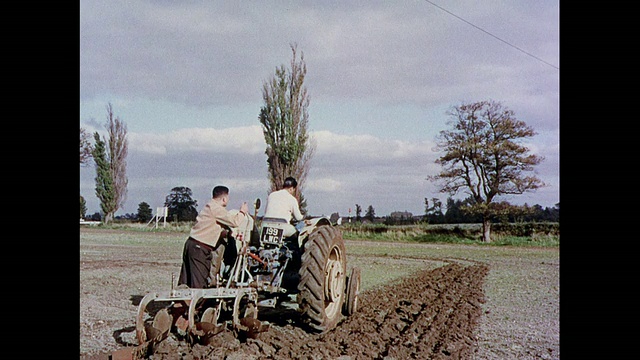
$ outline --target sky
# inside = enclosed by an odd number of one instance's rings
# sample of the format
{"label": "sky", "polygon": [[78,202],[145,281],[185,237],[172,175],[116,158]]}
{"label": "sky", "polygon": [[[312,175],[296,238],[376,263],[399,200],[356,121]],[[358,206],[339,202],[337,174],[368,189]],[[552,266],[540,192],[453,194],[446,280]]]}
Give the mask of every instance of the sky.
{"label": "sky", "polygon": [[[79,116],[81,129],[106,135],[107,107],[111,103],[115,115],[127,125],[127,197],[115,216],[136,212],[143,201],[155,209],[162,206],[174,187],[190,187],[200,211],[209,200],[213,186],[224,185],[230,187],[229,209],[236,209],[246,200],[252,213],[256,197],[264,204],[269,188],[264,138],[258,116],[263,103],[262,88],[280,66],[289,68],[294,44],[307,65],[306,86],[310,102],[308,130],[316,148],[303,190],[310,215],[355,216],[356,204],[361,207],[363,216],[370,205],[378,217],[405,210],[419,216],[425,213],[424,199],[439,198],[444,204],[451,195],[439,192],[438,184],[426,179],[442,170],[434,161],[443,154],[434,150],[438,132],[451,129],[447,111],[460,104],[488,100],[499,102],[538,134],[521,142],[534,154],[545,158],[533,171],[547,186],[524,194],[497,197],[496,201],[553,207],[559,202],[560,120],[559,1],[500,0],[369,1],[105,1],[81,0],[79,22]],[[80,195],[86,199],[88,215],[101,211],[95,192],[95,166],[80,166]],[[468,194],[460,192],[453,198],[464,199]]]}

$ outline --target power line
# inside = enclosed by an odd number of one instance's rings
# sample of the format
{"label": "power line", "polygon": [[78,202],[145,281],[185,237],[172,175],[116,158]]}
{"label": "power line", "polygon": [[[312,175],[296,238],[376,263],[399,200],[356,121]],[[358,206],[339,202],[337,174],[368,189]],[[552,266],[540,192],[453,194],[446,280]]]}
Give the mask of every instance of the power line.
{"label": "power line", "polygon": [[526,54],[546,64],[559,70],[559,67],[556,66],[518,47],[498,37],[479,27],[462,18],[455,14],[428,0],[425,1],[438,8],[466,23],[491,36],[500,41]]}

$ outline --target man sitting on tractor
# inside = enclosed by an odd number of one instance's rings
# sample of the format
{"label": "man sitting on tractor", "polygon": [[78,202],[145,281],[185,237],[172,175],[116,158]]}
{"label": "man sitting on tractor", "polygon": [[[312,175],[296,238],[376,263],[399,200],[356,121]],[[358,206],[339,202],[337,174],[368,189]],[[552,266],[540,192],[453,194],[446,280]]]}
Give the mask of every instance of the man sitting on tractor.
{"label": "man sitting on tractor", "polygon": [[302,221],[304,217],[301,212],[299,206],[298,201],[294,195],[297,189],[297,182],[295,178],[291,177],[287,177],[284,181],[282,189],[273,192],[268,196],[265,211],[264,218],[277,218],[284,219],[287,223],[284,230],[283,235],[286,238],[295,234],[298,229],[290,223],[293,219],[301,223],[298,224],[304,225]]}

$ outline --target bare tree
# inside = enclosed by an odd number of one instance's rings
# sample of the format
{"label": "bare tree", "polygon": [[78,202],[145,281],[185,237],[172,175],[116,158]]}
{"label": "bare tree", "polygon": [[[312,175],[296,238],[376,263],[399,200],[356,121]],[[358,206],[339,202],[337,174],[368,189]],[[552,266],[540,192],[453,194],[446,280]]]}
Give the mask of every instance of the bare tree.
{"label": "bare tree", "polygon": [[441,181],[440,192],[447,193],[453,196],[460,190],[465,190],[473,200],[470,210],[482,215],[483,229],[483,242],[490,242],[491,216],[499,210],[494,201],[499,195],[522,194],[527,191],[532,191],[546,185],[534,175],[525,175],[544,159],[532,154],[528,154],[529,150],[518,142],[522,139],[536,135],[535,131],[522,121],[516,119],[513,111],[503,107],[501,103],[493,101],[481,101],[452,107],[447,113],[451,118],[452,129],[440,131],[437,141],[438,145],[437,150],[445,153],[435,161],[443,167],[442,171],[434,176],[427,176],[430,181]]}
{"label": "bare tree", "polygon": [[128,179],[126,173],[128,149],[127,128],[123,121],[118,117],[114,117],[112,105],[109,103],[107,106],[108,118],[105,126],[108,134],[108,141],[109,155],[111,172],[113,179],[114,193],[114,199],[116,203],[116,210],[124,206],[127,196]]}
{"label": "bare tree", "polygon": [[112,105],[109,103],[107,106],[107,120],[105,125],[108,136],[101,139],[97,131],[94,135],[96,144],[93,151],[93,157],[96,164],[96,194],[101,201],[101,208],[104,214],[104,222],[107,223],[112,220],[116,211],[123,206],[126,199],[128,180],[126,174],[126,159],[128,151],[127,128],[123,121],[114,116]]}
{"label": "bare tree", "polygon": [[292,58],[289,69],[285,69],[284,64],[276,68],[275,75],[270,80],[263,83],[263,93],[264,105],[260,111],[259,117],[267,146],[266,151],[270,184],[270,192],[277,190],[281,187],[286,177],[291,176],[295,177],[298,182],[296,196],[300,202],[302,212],[306,214],[306,202],[302,194],[310,166],[310,161],[315,151],[316,145],[307,133],[307,129],[309,116],[308,111],[309,100],[304,82],[307,71],[303,52],[297,61],[297,45],[291,44]]}
{"label": "bare tree", "polygon": [[92,157],[93,148],[90,142],[90,134],[84,128],[80,127],[80,166],[88,166]]}

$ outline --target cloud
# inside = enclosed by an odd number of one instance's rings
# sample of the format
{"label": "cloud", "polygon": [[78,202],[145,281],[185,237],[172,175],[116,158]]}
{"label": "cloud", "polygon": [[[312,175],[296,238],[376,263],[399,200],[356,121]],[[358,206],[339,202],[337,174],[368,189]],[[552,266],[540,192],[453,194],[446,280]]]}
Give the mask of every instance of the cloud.
{"label": "cloud", "polygon": [[340,159],[347,162],[365,160],[386,162],[391,160],[396,161],[424,156],[431,154],[434,143],[430,141],[416,142],[411,142],[396,140],[383,139],[369,134],[357,135],[348,135],[336,134],[329,131],[315,131],[310,134],[317,142],[317,151],[319,156]]}
{"label": "cloud", "polygon": [[[262,81],[273,75],[275,67],[290,62],[289,43],[297,43],[308,64],[308,78],[316,99],[359,99],[366,97],[377,102],[394,102],[408,100],[434,105],[447,101],[461,89],[457,86],[473,81],[477,83],[511,76],[503,70],[514,67],[521,72],[525,68],[547,66],[427,3],[372,3],[365,7],[347,3],[329,7],[316,3],[289,4],[286,8],[275,8],[268,3],[246,6],[218,3],[202,4],[181,2],[179,6],[164,4],[144,4],[118,1],[106,3],[86,1],[81,5],[81,97],[93,96],[104,91],[117,92],[133,99],[143,93],[147,97],[201,106],[259,99]],[[501,21],[519,29],[518,33],[504,29],[502,36],[523,42],[534,36],[534,50],[557,43],[557,23],[557,14],[540,12],[539,7],[523,4],[489,4],[485,6],[466,6],[449,4],[453,11],[458,11],[471,21],[480,21],[485,29],[500,31]],[[512,20],[514,10],[521,17],[517,23]],[[511,83],[512,88],[527,85]]]}
{"label": "cloud", "polygon": [[199,152],[231,153],[238,152],[252,155],[264,152],[265,144],[262,130],[259,125],[221,129],[207,128],[191,128],[179,129],[166,134],[134,133],[129,134],[130,147],[131,151],[138,151],[144,153],[163,155],[170,153]]}
{"label": "cloud", "polygon": [[310,179],[306,185],[305,188],[310,191],[330,193],[342,190],[342,185],[340,181],[332,178],[321,178],[317,179]]}

